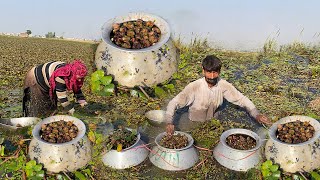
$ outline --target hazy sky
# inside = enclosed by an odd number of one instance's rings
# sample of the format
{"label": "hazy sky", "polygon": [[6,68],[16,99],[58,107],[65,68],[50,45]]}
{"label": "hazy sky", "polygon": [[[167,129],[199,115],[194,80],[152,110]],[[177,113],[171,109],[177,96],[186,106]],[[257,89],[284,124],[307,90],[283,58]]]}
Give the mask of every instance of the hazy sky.
{"label": "hazy sky", "polygon": [[320,25],[319,21],[320,13],[320,0],[267,0],[263,1],[255,0],[208,0],[204,1],[178,0],[114,0],[110,1],[106,0],[56,0],[52,1],[42,0],[0,0],[0,32],[11,32],[15,33],[24,32],[29,29],[36,35],[45,35],[48,31],[55,32],[57,36],[96,39],[100,39],[100,27],[109,19],[132,12],[142,11],[152,13],[161,16],[169,22],[174,37],[180,36],[187,42],[196,36],[202,38],[208,38],[209,41],[228,49],[236,49],[245,50],[260,49],[268,38],[274,38],[281,44],[297,41],[301,41],[313,43],[318,43],[320,38]]}

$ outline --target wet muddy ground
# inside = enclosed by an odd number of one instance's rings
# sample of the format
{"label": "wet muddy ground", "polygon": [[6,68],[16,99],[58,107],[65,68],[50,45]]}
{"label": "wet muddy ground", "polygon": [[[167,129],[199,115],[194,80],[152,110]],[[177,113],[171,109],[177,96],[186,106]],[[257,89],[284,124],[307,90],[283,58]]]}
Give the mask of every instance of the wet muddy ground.
{"label": "wet muddy ground", "polygon": [[[179,45],[181,53],[178,72],[173,79],[175,90],[167,94],[165,98],[156,98],[150,89],[146,89],[152,99],[143,99],[120,94],[107,97],[101,97],[91,94],[89,84],[85,83],[83,90],[89,104],[86,108],[76,107],[76,112],[74,116],[83,120],[90,131],[90,124],[97,124],[97,130],[107,135],[109,126],[103,126],[111,123],[116,124],[123,124],[128,127],[138,128],[142,136],[142,140],[153,145],[155,136],[164,131],[164,127],[151,126],[144,115],[147,111],[155,109],[165,109],[168,101],[183,89],[185,85],[201,76],[200,62],[205,55],[213,53],[223,60],[222,77],[230,82],[244,94],[250,98],[261,112],[267,115],[274,122],[283,117],[291,115],[306,115],[319,119],[320,67],[319,59],[320,55],[319,48],[290,46],[284,47],[280,51],[266,50],[259,52],[234,52],[209,48],[206,43],[197,42],[186,46]],[[211,150],[217,143],[222,132],[231,128],[247,128],[265,136],[263,127],[248,115],[243,109],[226,102],[221,110],[219,123],[208,122],[204,124],[191,123],[187,118],[185,111],[180,111],[181,117],[176,123],[177,130],[191,133],[197,146],[206,148],[209,150],[199,150],[200,154],[199,163],[191,169],[180,172],[165,171],[152,165],[148,159],[141,165],[124,170],[116,170],[106,167],[99,161],[93,161],[88,167],[92,171],[94,179],[178,179],[260,179],[260,170],[253,169],[246,173],[235,172],[223,167],[213,158]],[[0,118],[21,117],[22,86],[24,75],[32,66],[52,60],[70,61],[76,57],[84,60],[89,69],[89,74],[95,70],[94,61],[94,54],[97,44],[32,38],[0,37]],[[0,128],[1,134],[7,141],[6,152],[9,156],[18,145],[12,145],[13,139],[30,138],[31,128],[14,132]],[[208,134],[201,135],[192,134],[200,132],[198,128],[202,128],[202,132],[208,132]],[[6,168],[6,162],[0,165],[0,170]],[[23,174],[18,170],[15,175],[20,178]],[[68,176],[75,177],[71,172]]]}

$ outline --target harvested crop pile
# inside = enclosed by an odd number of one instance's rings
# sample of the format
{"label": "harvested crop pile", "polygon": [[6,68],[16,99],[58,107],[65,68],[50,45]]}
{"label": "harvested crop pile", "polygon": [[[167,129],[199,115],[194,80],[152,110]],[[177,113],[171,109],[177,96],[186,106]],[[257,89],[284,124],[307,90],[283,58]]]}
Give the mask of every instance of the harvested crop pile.
{"label": "harvested crop pile", "polygon": [[172,135],[170,135],[172,136],[165,134],[160,141],[160,145],[166,148],[173,149],[180,149],[186,147],[188,144],[188,137],[185,135],[179,133]]}
{"label": "harvested crop pile", "polygon": [[61,121],[57,121],[46,124],[43,124],[41,127],[40,133],[40,137],[44,140],[51,143],[61,143],[68,142],[75,138],[77,136],[78,132],[78,127],[75,125],[74,125],[72,121],[68,121],[60,120]]}
{"label": "harvested crop pile", "polygon": [[114,150],[120,151],[123,149],[125,149],[133,145],[137,140],[137,131],[133,130],[131,131],[127,129],[123,128],[120,128],[116,130],[110,135],[109,135],[106,141],[107,147],[110,147],[107,149],[111,149],[110,148]]}
{"label": "harvested crop pile", "polygon": [[296,121],[283,124],[279,124],[277,127],[276,136],[280,141],[291,144],[296,144],[300,143],[305,142],[312,138],[315,132],[315,130],[313,126],[308,122],[307,121],[303,122],[298,120]]}
{"label": "harvested crop pile", "polygon": [[111,41],[117,45],[123,48],[132,49],[140,49],[149,47],[153,45],[158,42],[161,36],[161,30],[155,25],[153,21],[144,21],[141,19],[140,19],[133,21],[129,21],[121,23],[117,23],[113,24],[113,28],[110,35]]}
{"label": "harvested crop pile", "polygon": [[232,134],[227,137],[226,140],[227,145],[235,149],[242,150],[249,150],[254,148],[255,146],[256,148],[256,140],[250,136],[249,135],[241,134]]}

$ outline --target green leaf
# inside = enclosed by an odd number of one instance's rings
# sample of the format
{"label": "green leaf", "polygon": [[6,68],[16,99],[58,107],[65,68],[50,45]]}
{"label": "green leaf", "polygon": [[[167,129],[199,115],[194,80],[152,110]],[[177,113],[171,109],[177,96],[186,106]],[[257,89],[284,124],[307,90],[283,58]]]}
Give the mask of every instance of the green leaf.
{"label": "green leaf", "polygon": [[271,175],[272,173],[267,169],[261,171],[263,176],[263,177],[267,177]]}
{"label": "green leaf", "polygon": [[147,98],[145,94],[143,93],[144,92],[138,91],[139,97],[144,98],[142,99],[146,99]]}
{"label": "green leaf", "polygon": [[163,86],[167,87],[166,88],[171,90],[174,89],[174,85],[172,84],[168,84]]}
{"label": "green leaf", "polygon": [[26,163],[26,169],[32,169],[34,165],[35,166],[36,165],[36,161],[34,160],[32,160]]}
{"label": "green leaf", "polygon": [[268,160],[263,163],[263,165],[264,163],[266,167],[270,168],[271,165],[272,167],[272,163],[273,164],[271,160]]}
{"label": "green leaf", "polygon": [[109,85],[112,81],[112,76],[105,76],[100,79],[100,80],[103,85]]}
{"label": "green leaf", "polygon": [[261,170],[268,170],[269,168],[264,162],[261,166]]}
{"label": "green leaf", "polygon": [[102,87],[101,89],[100,82],[98,81],[94,82],[91,82],[91,91],[96,93],[100,91],[101,91]]}
{"label": "green leaf", "polygon": [[86,169],[82,170],[82,171],[89,175],[91,175],[91,170],[89,169]]}
{"label": "green leaf", "polygon": [[4,138],[2,136],[0,139],[0,143],[1,145],[4,141]]}
{"label": "green leaf", "polygon": [[86,178],[81,172],[77,171],[75,173],[76,178],[80,179],[81,180],[86,180]]}
{"label": "green leaf", "polygon": [[27,169],[26,172],[27,177],[35,176],[34,175],[34,171],[31,169]]}
{"label": "green leaf", "polygon": [[311,175],[312,180],[320,180],[320,176],[317,172],[313,171],[312,170]]}
{"label": "green leaf", "polygon": [[161,98],[165,97],[166,93],[162,88],[156,86],[154,90],[155,90],[155,95],[160,98]]}
{"label": "green leaf", "polygon": [[279,165],[275,164],[276,165],[272,165],[269,167],[272,172],[276,172],[279,168]]}
{"label": "green leaf", "polygon": [[4,156],[4,152],[5,146],[0,145],[0,156]]}
{"label": "green leaf", "polygon": [[126,138],[125,136],[125,140],[128,142],[132,140],[132,137],[131,136],[127,136]]}
{"label": "green leaf", "polygon": [[44,176],[44,170],[40,170],[36,175],[36,177],[38,177],[43,178]]}
{"label": "green leaf", "polygon": [[36,171],[41,171],[42,169],[42,165],[40,164],[36,165],[32,168]]}
{"label": "green leaf", "polygon": [[278,170],[272,173],[272,177],[277,178],[279,179],[281,174],[282,173]]}
{"label": "green leaf", "polygon": [[92,142],[95,142],[96,140],[96,139],[95,135],[93,131],[89,131],[88,135],[88,139]]}
{"label": "green leaf", "polygon": [[99,76],[97,77],[101,77],[99,78],[104,77],[104,71],[102,70],[98,70],[93,73],[95,73]]}
{"label": "green leaf", "polygon": [[137,130],[136,129],[132,129],[131,134],[131,135],[136,136],[137,134]]}
{"label": "green leaf", "polygon": [[[98,73],[95,72],[91,74],[91,79],[90,77],[91,81],[92,82],[96,82],[100,80],[100,77]],[[103,77],[103,76],[102,75],[102,77]]]}
{"label": "green leaf", "polygon": [[106,85],[103,89],[103,92],[102,90],[103,95],[108,96],[112,95],[114,92],[114,86],[115,88],[114,84],[108,84],[110,85]]}

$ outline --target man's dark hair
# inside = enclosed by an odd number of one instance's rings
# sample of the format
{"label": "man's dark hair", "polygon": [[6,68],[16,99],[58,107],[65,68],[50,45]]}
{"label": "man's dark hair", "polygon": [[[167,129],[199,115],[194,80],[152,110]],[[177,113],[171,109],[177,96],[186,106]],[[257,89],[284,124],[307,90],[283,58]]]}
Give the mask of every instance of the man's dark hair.
{"label": "man's dark hair", "polygon": [[213,55],[209,55],[205,57],[202,62],[202,66],[204,70],[210,72],[214,71],[216,72],[220,72],[222,64],[220,59],[217,57]]}

